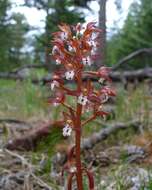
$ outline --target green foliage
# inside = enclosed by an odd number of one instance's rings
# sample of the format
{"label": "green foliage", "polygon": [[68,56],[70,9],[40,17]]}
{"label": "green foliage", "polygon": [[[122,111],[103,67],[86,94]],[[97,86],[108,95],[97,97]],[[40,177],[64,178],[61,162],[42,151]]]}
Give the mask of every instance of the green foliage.
{"label": "green foliage", "polygon": [[19,82],[10,81],[0,80],[0,117],[3,118],[7,118],[5,117],[12,118],[16,118],[20,120],[24,120],[30,118],[28,117],[33,117],[39,114],[39,118],[44,117],[44,113],[46,112],[48,108],[46,102],[45,104],[45,99],[44,95],[45,89],[42,88],[38,86],[34,85],[29,81],[22,82],[22,84]]}
{"label": "green foliage", "polygon": [[55,146],[60,142],[61,142],[62,139],[63,141],[63,137],[61,129],[57,128],[53,128],[55,129],[51,129],[50,135],[47,135],[49,136],[43,138],[39,143],[37,147],[37,151],[41,151],[49,154],[50,157],[54,152],[55,154]]}
{"label": "green foliage", "polygon": [[25,59],[25,56],[22,50],[25,44],[25,34],[28,32],[29,28],[29,27],[24,16],[23,15],[18,13],[14,13],[12,14],[8,13],[11,9],[11,5],[9,0],[1,0],[0,3],[0,45],[1,43],[0,50],[0,67],[1,71],[10,70],[22,64],[22,63]]}
{"label": "green foliage", "polygon": [[[108,62],[111,64],[117,63],[119,59],[120,59],[132,52],[142,48],[148,48],[152,47],[152,40],[151,36],[152,30],[152,1],[150,0],[138,0],[140,1],[135,1],[131,6],[127,18],[123,27],[120,31],[109,40],[108,45],[109,58]],[[139,57],[132,61],[130,61],[130,68],[140,68],[145,66],[146,65],[151,65],[151,63],[152,57],[146,58],[149,56],[145,56]]]}
{"label": "green foliage", "polygon": [[148,95],[148,89],[142,83],[141,86],[131,93],[130,92],[126,92],[120,88],[116,100],[116,106],[117,104],[115,111],[116,118],[115,119],[119,121],[129,121],[135,118],[141,120],[146,123],[149,119],[150,115],[149,109],[150,110],[150,101],[146,95],[147,93]]}

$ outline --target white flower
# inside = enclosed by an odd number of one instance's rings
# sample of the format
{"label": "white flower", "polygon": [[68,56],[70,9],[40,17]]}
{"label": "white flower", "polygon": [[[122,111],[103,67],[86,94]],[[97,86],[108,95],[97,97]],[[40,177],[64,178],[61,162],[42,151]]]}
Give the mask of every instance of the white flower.
{"label": "white flower", "polygon": [[82,93],[78,98],[78,103],[84,106],[86,105],[88,101],[87,96],[84,96]]}
{"label": "white flower", "polygon": [[69,125],[70,124],[66,124],[64,128],[63,129],[63,135],[64,137],[69,136],[71,135],[72,129]]}
{"label": "white flower", "polygon": [[61,60],[57,59],[56,61],[56,65],[60,65],[61,64]]}
{"label": "white flower", "polygon": [[58,50],[59,52],[59,48],[55,45],[54,47],[53,45],[52,51],[52,55],[54,55]]}
{"label": "white flower", "polygon": [[89,57],[82,58],[82,63],[85,65],[91,66],[92,62],[90,57],[88,56]]}
{"label": "white flower", "polygon": [[101,96],[101,103],[104,103],[108,101],[109,97],[107,93],[106,93],[102,95]]}
{"label": "white flower", "polygon": [[59,107],[59,103],[55,102],[54,101],[53,106],[57,107],[58,105]]}
{"label": "white flower", "polygon": [[67,71],[65,74],[66,79],[69,80],[73,80],[75,73],[72,69],[71,71]]}
{"label": "white flower", "polygon": [[91,50],[91,55],[94,55],[97,51],[97,47],[93,47]]}
{"label": "white flower", "polygon": [[96,47],[96,45],[95,41],[91,40],[87,43],[92,47]]}
{"label": "white flower", "polygon": [[75,166],[72,166],[70,169],[71,174],[72,173],[75,173],[77,169]]}
{"label": "white flower", "polygon": [[91,50],[91,54],[94,55],[96,53],[97,49],[97,45],[95,41],[94,40],[90,40],[88,43],[92,49]]}
{"label": "white flower", "polygon": [[103,186],[107,185],[106,184],[105,180],[103,180],[99,183]]}
{"label": "white flower", "polygon": [[70,44],[68,47],[68,51],[72,52],[76,52],[76,48],[71,46]]}
{"label": "white flower", "polygon": [[54,90],[55,87],[59,87],[59,82],[58,82],[55,80],[51,82],[51,90]]}
{"label": "white flower", "polygon": [[68,37],[68,33],[64,32],[63,33],[62,31],[60,36],[62,40],[66,40]]}
{"label": "white flower", "polygon": [[104,78],[101,78],[97,81],[101,84],[103,84],[105,80]]}

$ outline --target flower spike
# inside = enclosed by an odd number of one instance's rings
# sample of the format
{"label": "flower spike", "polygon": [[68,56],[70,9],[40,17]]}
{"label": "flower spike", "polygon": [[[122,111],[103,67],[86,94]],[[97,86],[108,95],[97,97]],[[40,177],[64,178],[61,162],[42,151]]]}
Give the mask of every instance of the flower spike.
{"label": "flower spike", "polygon": [[[53,89],[54,96],[49,97],[48,102],[52,105],[56,106],[61,104],[65,109],[61,112],[63,113],[62,126],[62,133],[64,137],[68,138],[72,138],[74,133],[75,137],[75,145],[71,148],[67,155],[67,161],[63,167],[62,173],[62,177],[65,170],[68,174],[67,187],[65,189],[72,190],[72,186],[73,178],[76,178],[77,188],[79,190],[83,190],[83,174],[85,173],[88,178],[89,190],[94,190],[95,186],[94,183],[93,174],[88,169],[84,169],[81,162],[81,143],[82,127],[99,117],[105,118],[109,113],[103,110],[104,104],[108,101],[111,96],[115,96],[116,94],[115,90],[110,87],[109,83],[111,80],[109,76],[110,72],[109,68],[102,66],[96,71],[86,71],[87,67],[92,65],[98,56],[97,52],[99,45],[99,35],[102,31],[96,27],[96,22],[91,22],[84,26],[79,23],[75,26],[70,26],[64,23],[60,24],[59,27],[60,31],[53,33],[53,41],[52,56],[55,61],[57,65],[62,66],[53,76],[48,84],[52,91]],[[101,84],[100,88],[96,88],[90,78],[96,78]],[[83,121],[83,114],[89,111],[93,112],[90,116]],[[68,102],[66,98],[67,96],[71,96],[73,103],[71,107]],[[67,83],[71,82],[69,81],[75,82],[77,86],[70,87]],[[63,83],[66,81],[66,84]]]}

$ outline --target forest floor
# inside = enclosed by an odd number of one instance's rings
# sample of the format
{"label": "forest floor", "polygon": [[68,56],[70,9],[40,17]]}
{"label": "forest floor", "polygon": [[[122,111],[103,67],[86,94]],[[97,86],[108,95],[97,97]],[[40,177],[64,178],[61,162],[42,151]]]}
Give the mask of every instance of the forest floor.
{"label": "forest floor", "polygon": [[[1,79],[0,84],[0,190],[37,190],[41,189],[45,190],[49,189],[56,190],[60,189],[65,190],[66,180],[62,181],[60,175],[62,166],[58,163],[58,159],[64,154],[68,146],[73,141],[70,139],[63,139],[61,131],[57,130],[53,132],[46,138],[41,141],[33,151],[11,151],[4,148],[6,143],[30,133],[30,131],[39,127],[51,120],[60,117],[60,112],[64,108],[53,108],[48,105],[45,100],[49,93],[47,88],[34,85],[29,82],[9,82]],[[107,139],[100,142],[95,145],[89,150],[85,150],[82,155],[83,161],[86,165],[92,165],[92,169],[94,173],[95,177],[96,190],[152,190],[152,93],[149,85],[147,81],[138,85],[136,89],[133,89],[131,84],[128,91],[124,90],[122,84],[116,84],[117,94],[116,99],[111,100],[110,103],[105,106],[105,109],[110,111],[113,113],[104,122],[99,119],[85,127],[83,133],[83,138],[88,137],[94,133],[117,124],[118,123],[125,123],[137,120],[140,124],[136,129],[132,126],[125,128],[109,135]],[[88,190],[86,179],[84,177],[84,190]],[[69,99],[72,104],[75,100]]]}

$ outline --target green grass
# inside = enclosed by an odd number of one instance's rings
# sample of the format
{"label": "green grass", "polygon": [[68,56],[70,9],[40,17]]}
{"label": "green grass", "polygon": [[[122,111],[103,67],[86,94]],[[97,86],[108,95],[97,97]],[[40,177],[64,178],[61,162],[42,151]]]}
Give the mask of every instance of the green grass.
{"label": "green grass", "polygon": [[[47,96],[51,93],[47,91],[46,87],[44,87],[32,84],[30,81],[21,82],[17,81],[18,82],[7,80],[0,80],[0,118],[4,113],[6,116],[12,114],[15,118],[16,114],[22,118],[22,116],[29,117],[30,117],[34,114],[41,112],[45,113],[48,109],[48,107],[45,101]],[[141,119],[145,121],[149,120],[150,115],[149,110],[150,105],[150,101],[146,96],[146,91],[145,86],[141,85],[138,89],[132,92],[127,92],[120,88],[117,93],[116,102],[115,117],[110,117],[109,120],[126,121],[128,121],[132,119],[136,116],[136,118]],[[76,99],[72,97],[68,97],[67,102],[75,106],[75,103]],[[57,108],[57,112],[61,109]],[[43,75],[40,73],[36,74],[39,75]],[[85,114],[85,117],[89,115]]]}
{"label": "green grass", "polygon": [[39,115],[44,114],[47,110],[48,108],[45,102],[45,91],[46,91],[44,87],[40,87],[32,84],[30,81],[20,82],[0,80],[0,118],[16,118],[22,120],[27,119],[31,117],[34,117],[34,115]]}
{"label": "green grass", "polygon": [[148,124],[148,122],[151,118],[150,117],[150,101],[151,101],[148,97],[148,90],[146,86],[142,84],[134,91],[132,92],[129,91],[127,92],[121,89],[118,92],[118,94],[116,98],[116,107],[115,111],[116,117],[115,115],[115,120],[120,121],[129,121],[133,119],[137,119]]}

